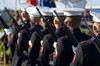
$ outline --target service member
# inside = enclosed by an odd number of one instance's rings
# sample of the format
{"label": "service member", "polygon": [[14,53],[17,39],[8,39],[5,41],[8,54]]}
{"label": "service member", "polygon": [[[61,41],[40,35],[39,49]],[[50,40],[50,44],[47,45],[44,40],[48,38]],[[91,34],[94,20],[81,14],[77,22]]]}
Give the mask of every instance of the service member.
{"label": "service member", "polygon": [[[40,37],[37,32],[35,32],[32,35],[31,39],[30,38],[29,45],[30,45],[29,52],[28,52],[28,56],[30,60],[33,64],[36,64],[37,63],[37,58],[39,54],[40,48],[41,47],[40,41],[43,40]],[[43,36],[49,33],[46,27],[45,27],[45,23],[42,18],[41,18],[40,24],[41,23],[41,26],[43,27],[43,29],[42,28],[40,32],[43,34]],[[52,13],[48,11],[49,10],[45,11],[45,9],[49,9],[48,7],[40,7],[39,9],[41,10],[44,17],[51,16]],[[35,13],[38,14],[38,18],[40,18],[40,16],[37,10],[36,10],[36,8],[28,8],[30,11],[33,11],[33,13]],[[33,10],[35,10],[33,11]],[[34,11],[36,11],[34,12]],[[44,11],[43,11],[44,10]]]}
{"label": "service member", "polygon": [[[81,42],[81,44],[79,44],[75,53],[72,63],[71,62],[70,66],[100,66],[100,54],[97,49],[94,43],[93,39],[91,39]],[[94,9],[93,11],[92,9],[90,13],[93,17],[93,22],[94,20],[93,28],[94,34],[99,36],[99,40],[100,38],[100,9]]]}
{"label": "service member", "polygon": [[[54,55],[54,66],[69,66],[69,65],[73,58],[75,50],[76,50],[77,45],[74,45],[74,43],[70,43],[73,41],[70,41],[68,36],[67,35],[62,37],[57,41],[57,43]],[[72,32],[75,37],[78,41],[78,42],[86,40],[90,38],[91,37],[81,32],[81,30],[79,28],[81,22],[81,18],[82,12],[85,10],[82,9],[74,8],[70,8],[68,9],[64,9],[65,12],[63,13],[67,15],[66,19],[64,20],[66,20],[65,23],[66,23],[67,20],[67,25]]]}
{"label": "service member", "polygon": [[[25,58],[24,57],[23,55],[27,55],[28,51],[29,44],[28,46],[28,44],[29,38],[25,30],[22,30],[19,35],[20,36],[16,35],[19,37],[17,41],[17,43],[16,47],[17,45],[16,49],[13,60],[12,65],[13,66],[21,66],[21,63],[24,61],[21,61]],[[26,8],[23,7],[23,8],[21,8],[23,12],[23,10],[24,8],[25,11],[24,12],[27,13],[26,10]],[[30,29],[29,29],[33,34],[34,30]],[[23,5],[29,6],[29,3],[28,5],[26,4]],[[24,21],[26,18],[24,19],[23,17]],[[31,7],[32,7],[32,6],[31,5]],[[33,5],[33,7],[34,7],[34,6]],[[28,7],[27,6],[27,8],[28,8]],[[26,14],[26,16],[27,16],[27,15]],[[23,54],[23,52],[24,52],[24,53]]]}
{"label": "service member", "polygon": [[21,10],[21,16],[23,20],[27,25],[30,29],[30,21],[29,16],[26,10],[27,10],[28,7],[35,7],[31,4],[27,3],[21,3],[20,5],[19,3],[19,7]]}
{"label": "service member", "polygon": [[[39,61],[41,64],[41,66],[47,66],[51,65],[53,55],[52,55],[54,50],[53,43],[57,41],[54,41],[54,40],[51,34],[47,34],[43,39],[42,47],[41,48],[40,52]],[[66,35],[64,31],[64,29],[60,22],[59,23],[59,19],[56,17],[55,13],[54,15],[55,17],[53,22],[56,29],[56,32],[55,33],[59,36],[57,37],[61,37],[65,35]],[[60,11],[59,12],[59,8],[53,8],[49,10],[51,11],[56,10],[59,16],[62,18],[64,17],[64,13]]]}

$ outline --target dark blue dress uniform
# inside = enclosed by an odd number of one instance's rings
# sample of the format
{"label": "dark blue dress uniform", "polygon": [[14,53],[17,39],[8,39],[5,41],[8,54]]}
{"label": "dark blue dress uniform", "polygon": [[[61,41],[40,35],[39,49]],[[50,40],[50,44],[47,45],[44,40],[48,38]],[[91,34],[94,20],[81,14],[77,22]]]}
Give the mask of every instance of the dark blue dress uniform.
{"label": "dark blue dress uniform", "polygon": [[[50,53],[52,57],[52,54],[54,50],[54,49],[53,45],[54,41],[51,35],[49,34],[44,37],[42,47],[40,51],[39,61],[41,64],[41,66],[49,66],[49,61],[53,59],[50,59]],[[62,37],[62,36],[66,35],[64,31],[63,27],[59,27],[61,28],[56,29],[56,34],[57,32],[58,37]]]}
{"label": "dark blue dress uniform", "polygon": [[95,46],[95,45],[92,39],[89,40],[81,42],[82,43],[78,45],[74,58],[71,64],[69,65],[72,66],[100,66],[100,54]]}
{"label": "dark blue dress uniform", "polygon": [[[19,43],[20,44],[16,45],[16,48],[14,56],[12,63],[12,66],[21,66],[22,62],[24,62],[24,60],[28,58],[27,55],[28,55],[27,52],[28,54],[28,49],[29,45],[28,44],[29,38],[25,30],[23,30],[20,32]],[[31,28],[29,30],[33,33],[35,30]],[[39,28],[42,28],[41,26],[37,25]],[[24,53],[22,52],[25,51]],[[40,29],[40,30],[41,30],[42,29]]]}
{"label": "dark blue dress uniform", "polygon": [[[57,43],[54,54],[53,58],[54,66],[69,66],[69,65],[72,60],[74,55],[71,42],[70,41],[68,37],[69,36],[65,36],[61,37],[60,39],[58,39]],[[66,44],[66,42],[67,42],[67,43]]]}
{"label": "dark blue dress uniform", "polygon": [[[94,37],[86,41],[81,42],[78,46],[74,57],[73,62],[69,65],[72,66],[100,66],[100,52],[99,54],[100,49],[98,52],[97,48],[94,43],[95,43],[94,40],[95,42]],[[100,40],[100,31],[99,33],[100,29],[99,31],[100,25],[100,9],[94,9],[90,11],[90,13],[93,17],[93,19],[95,23],[93,25],[93,29],[95,30],[93,30],[96,36],[97,33]]]}
{"label": "dark blue dress uniform", "polygon": [[[10,50],[11,60],[13,58],[16,46],[18,36],[18,32],[17,28],[14,27],[16,26],[12,26],[13,33],[13,37],[9,43]],[[29,20],[25,20],[26,26],[27,24],[29,28],[30,26]],[[24,29],[22,25],[19,25],[19,26],[21,29],[22,31]]]}
{"label": "dark blue dress uniform", "polygon": [[[73,43],[72,45],[71,40],[69,43],[69,38],[66,36],[63,37],[57,41],[57,47],[55,48],[57,48],[56,52],[58,52],[57,56],[53,55],[55,56],[54,59],[54,66],[69,66],[70,62],[71,62],[73,57],[74,57],[73,48],[72,50]],[[91,37],[81,32],[79,28],[76,28],[72,30],[73,35],[75,36],[78,41],[79,42],[90,39]],[[65,50],[64,48],[65,46]],[[59,62],[58,63],[58,61],[59,61]]]}
{"label": "dark blue dress uniform", "polygon": [[[28,42],[30,39],[27,34],[25,30],[21,31],[19,39],[19,41],[18,48],[22,54],[23,51],[24,50],[28,51],[28,46],[29,48]],[[35,30],[32,28],[28,29],[32,32],[30,33],[34,33]],[[38,25],[36,25],[39,29],[40,31],[42,28],[42,26]],[[24,46],[24,47],[23,48],[23,46]],[[21,51],[22,51],[22,52],[21,52]]]}
{"label": "dark blue dress uniform", "polygon": [[[42,40],[36,32],[35,31],[32,35],[31,39],[30,39],[32,43],[32,47],[30,48],[29,49],[28,58],[29,56],[30,61],[34,64],[38,63],[37,62],[37,58],[38,58],[41,45],[40,41]],[[48,31],[45,27],[42,31],[41,29],[41,33],[45,36],[45,35],[50,33]]]}

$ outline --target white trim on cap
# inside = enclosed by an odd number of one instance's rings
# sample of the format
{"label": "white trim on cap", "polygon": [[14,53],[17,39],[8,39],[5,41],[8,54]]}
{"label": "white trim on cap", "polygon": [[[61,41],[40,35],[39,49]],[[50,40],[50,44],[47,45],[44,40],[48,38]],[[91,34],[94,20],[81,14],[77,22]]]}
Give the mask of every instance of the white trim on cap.
{"label": "white trim on cap", "polygon": [[80,8],[63,8],[62,10],[64,11],[64,15],[69,16],[71,16],[82,15],[82,12],[84,12],[84,9]]}
{"label": "white trim on cap", "polygon": [[32,17],[40,17],[40,15],[32,14],[29,13],[29,16]]}
{"label": "white trim on cap", "polygon": [[82,15],[82,13],[74,12],[69,12],[71,13],[67,12],[64,12],[64,15],[69,16],[71,16]]}
{"label": "white trim on cap", "polygon": [[41,12],[43,16],[52,16],[53,14],[54,13],[42,12]]}

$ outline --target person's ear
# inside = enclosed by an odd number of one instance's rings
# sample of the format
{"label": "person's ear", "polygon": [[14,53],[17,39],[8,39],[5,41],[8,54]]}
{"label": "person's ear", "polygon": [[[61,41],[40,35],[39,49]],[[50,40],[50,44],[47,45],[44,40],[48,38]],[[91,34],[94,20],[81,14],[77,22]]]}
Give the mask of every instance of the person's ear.
{"label": "person's ear", "polygon": [[24,13],[22,13],[22,17],[24,17]]}
{"label": "person's ear", "polygon": [[67,25],[71,26],[70,25],[70,22],[69,19]]}
{"label": "person's ear", "polygon": [[93,25],[93,31],[96,31],[97,29],[95,25]]}
{"label": "person's ear", "polygon": [[54,24],[57,24],[57,22],[58,21],[54,20]]}

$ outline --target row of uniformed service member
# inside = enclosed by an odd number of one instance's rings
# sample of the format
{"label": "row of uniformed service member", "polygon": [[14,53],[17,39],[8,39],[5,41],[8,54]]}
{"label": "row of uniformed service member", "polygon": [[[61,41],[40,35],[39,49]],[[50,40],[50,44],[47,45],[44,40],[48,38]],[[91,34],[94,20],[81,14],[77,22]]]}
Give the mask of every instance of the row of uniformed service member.
{"label": "row of uniformed service member", "polygon": [[[12,40],[17,42],[10,42],[13,43],[9,45],[11,45],[11,49],[13,53],[10,54],[14,55],[12,57],[12,66],[37,66],[35,65],[42,66],[91,66],[100,65],[99,60],[100,59],[100,55],[93,43],[91,37],[81,32],[80,28],[79,28],[81,21],[82,12],[84,12],[84,9],[78,8],[57,8],[39,7],[39,8],[42,14],[45,18],[49,20],[49,22],[52,26],[52,27],[55,31],[59,38],[57,42],[55,42],[51,34],[50,34],[48,29],[46,28],[45,23],[41,17],[40,19],[40,16],[38,12],[34,6],[30,4],[26,3],[22,4],[21,3],[20,7],[22,11],[21,15],[26,24],[29,26],[29,30],[30,30],[32,34],[31,33],[31,38],[28,37],[27,33],[24,29],[20,32],[18,33],[17,31],[16,35],[17,35],[15,40],[14,37],[14,33],[13,36]],[[78,41],[79,43],[80,44],[74,45],[70,39],[70,37],[68,37],[64,29],[62,24],[61,24],[59,20],[53,12],[54,10],[57,11],[58,15],[63,19],[64,16],[65,18],[64,23],[67,27],[68,26],[72,33]],[[91,10],[91,13],[93,17],[95,22],[99,22],[98,23],[94,23],[93,27],[95,34],[100,34],[100,19],[99,12],[100,10],[93,10],[93,13]],[[40,32],[43,34],[44,38],[42,40],[39,36],[36,31],[32,28],[33,24],[32,23],[39,28]],[[54,18],[54,19],[51,18],[55,17]],[[23,27],[22,24],[21,27]],[[29,17],[28,15],[29,13]],[[76,46],[78,45],[78,47]]]}

